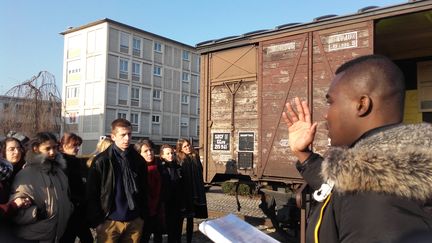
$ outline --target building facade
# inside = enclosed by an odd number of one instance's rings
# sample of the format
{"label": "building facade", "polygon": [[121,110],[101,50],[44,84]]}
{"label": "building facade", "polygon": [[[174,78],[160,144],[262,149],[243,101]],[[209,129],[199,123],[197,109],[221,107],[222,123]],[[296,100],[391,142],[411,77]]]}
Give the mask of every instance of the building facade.
{"label": "building facade", "polygon": [[157,144],[167,143],[174,144],[180,136],[198,140],[199,132],[199,57],[194,47],[148,32],[108,19],[104,19],[79,27],[71,28],[61,33],[64,37],[63,86],[63,93],[64,108],[62,113],[65,119],[64,131],[75,132],[83,138],[82,154],[94,152],[96,144],[101,136],[110,134],[112,121],[118,118],[125,118],[132,122],[132,141],[147,137]]}

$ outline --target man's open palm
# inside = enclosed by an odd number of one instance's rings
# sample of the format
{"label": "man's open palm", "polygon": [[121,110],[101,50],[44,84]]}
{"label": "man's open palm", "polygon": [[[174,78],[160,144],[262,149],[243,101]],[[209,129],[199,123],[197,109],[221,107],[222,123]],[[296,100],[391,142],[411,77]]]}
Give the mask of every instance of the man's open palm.
{"label": "man's open palm", "polygon": [[316,131],[317,124],[316,122],[312,124],[310,111],[307,102],[305,101],[300,102],[300,100],[297,96],[294,100],[296,107],[297,112],[295,112],[290,103],[286,103],[287,112],[284,112],[282,115],[284,120],[287,125],[289,134],[289,143],[291,150],[295,153],[300,152],[304,152],[309,150],[309,146],[313,142]]}

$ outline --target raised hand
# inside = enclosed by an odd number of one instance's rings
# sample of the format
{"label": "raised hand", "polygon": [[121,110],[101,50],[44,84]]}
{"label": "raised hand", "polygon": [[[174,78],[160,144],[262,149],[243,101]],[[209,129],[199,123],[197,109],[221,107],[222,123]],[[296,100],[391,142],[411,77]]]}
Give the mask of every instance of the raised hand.
{"label": "raised hand", "polygon": [[302,162],[308,158],[311,153],[309,147],[312,143],[314,139],[316,131],[317,123],[311,123],[311,116],[307,101],[302,101],[297,97],[293,99],[296,107],[297,112],[295,112],[290,102],[286,103],[287,112],[283,112],[282,116],[284,120],[287,125],[289,134],[288,135],[290,148],[294,154]]}

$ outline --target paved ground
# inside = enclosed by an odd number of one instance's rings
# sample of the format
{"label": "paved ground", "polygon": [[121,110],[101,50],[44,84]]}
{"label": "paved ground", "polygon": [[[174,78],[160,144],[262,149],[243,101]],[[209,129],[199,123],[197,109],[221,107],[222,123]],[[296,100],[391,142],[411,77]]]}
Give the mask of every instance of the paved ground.
{"label": "paved ground", "polygon": [[[257,197],[239,196],[240,206],[241,204],[241,209],[238,213],[235,196],[223,194],[220,187],[211,187],[207,195],[207,200],[209,215],[209,219],[217,218],[231,213],[236,215],[268,235],[277,240],[283,242],[283,238],[278,235],[272,226],[270,220],[266,218],[259,207],[260,199]],[[195,219],[194,223],[194,234],[192,242],[201,243],[209,243],[213,242],[198,230],[198,225],[204,220]],[[182,242],[186,242],[185,234],[183,233]]]}

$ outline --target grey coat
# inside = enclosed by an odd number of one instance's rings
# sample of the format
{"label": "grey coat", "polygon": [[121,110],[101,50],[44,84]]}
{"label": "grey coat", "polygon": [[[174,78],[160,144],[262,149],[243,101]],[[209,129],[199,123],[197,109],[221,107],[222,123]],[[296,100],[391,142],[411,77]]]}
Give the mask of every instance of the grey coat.
{"label": "grey coat", "polygon": [[57,242],[63,234],[67,224],[69,217],[73,211],[73,207],[69,197],[69,188],[67,178],[63,171],[66,165],[64,160],[59,153],[55,161],[50,160],[39,154],[29,151],[26,155],[26,165],[16,176],[13,183],[11,191],[11,200],[20,197],[29,197],[32,201],[32,206],[26,209],[21,209],[13,220],[17,223],[15,233],[18,237],[29,240],[37,240],[41,242]]}

